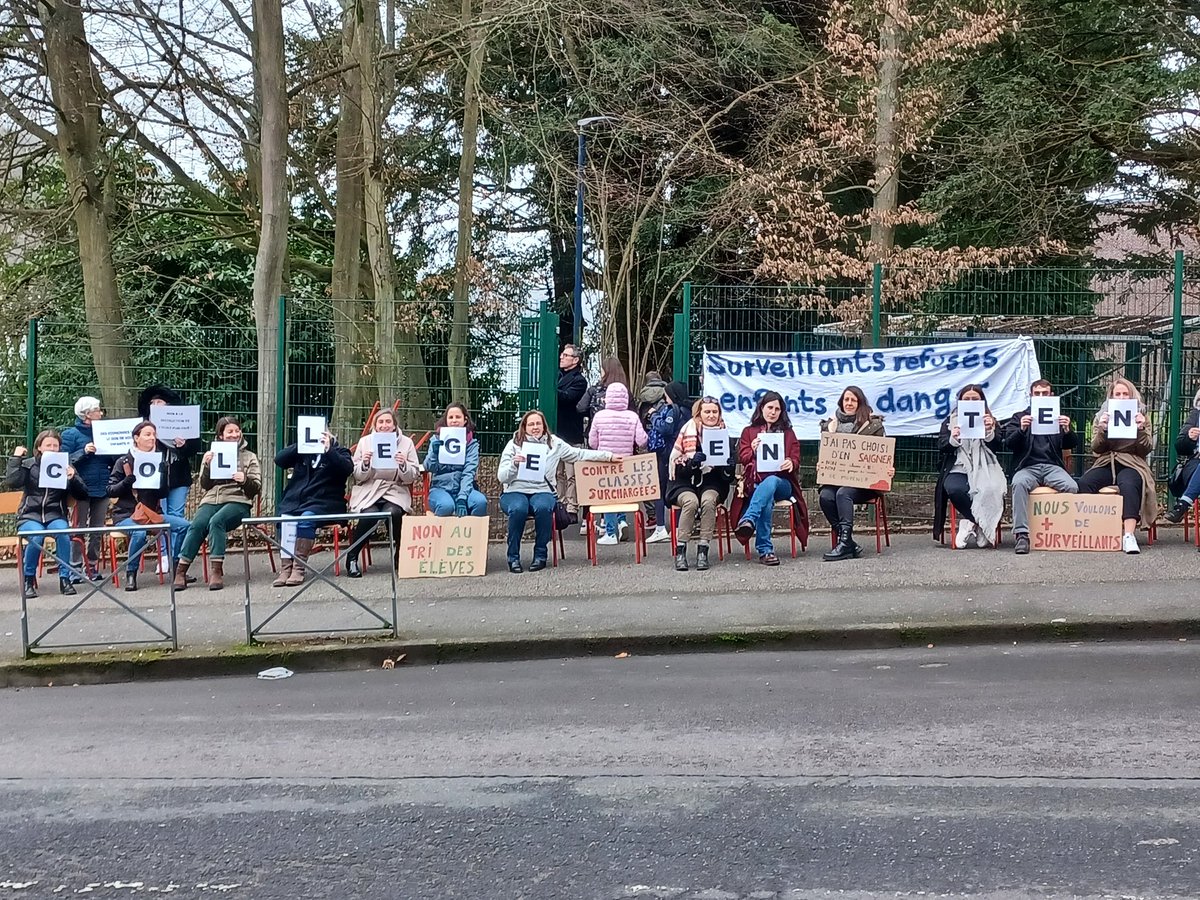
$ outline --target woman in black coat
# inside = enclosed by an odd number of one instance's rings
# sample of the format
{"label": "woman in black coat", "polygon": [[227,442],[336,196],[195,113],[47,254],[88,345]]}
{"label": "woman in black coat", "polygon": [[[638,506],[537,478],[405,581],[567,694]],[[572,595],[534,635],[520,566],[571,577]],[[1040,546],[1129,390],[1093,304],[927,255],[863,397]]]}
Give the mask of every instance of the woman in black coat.
{"label": "woman in black coat", "polygon": [[[346,512],[346,482],[353,472],[353,459],[349,449],[340,446],[332,434],[326,430],[321,437],[323,451],[318,454],[301,454],[296,443],[284,448],[276,454],[275,463],[281,468],[290,468],[292,472],[278,504],[278,515],[299,517],[342,513]],[[300,520],[296,525],[295,545],[291,556],[283,559],[274,586],[295,586],[303,583],[306,573],[305,565],[314,543],[317,525]]]}

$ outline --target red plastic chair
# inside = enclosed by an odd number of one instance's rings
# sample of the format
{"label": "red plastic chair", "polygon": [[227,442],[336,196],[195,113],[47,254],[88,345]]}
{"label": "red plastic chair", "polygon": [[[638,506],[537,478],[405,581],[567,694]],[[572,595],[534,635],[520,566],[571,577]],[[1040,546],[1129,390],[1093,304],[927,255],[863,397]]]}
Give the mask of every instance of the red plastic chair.
{"label": "red plastic chair", "polygon": [[[876,542],[877,554],[881,554],[883,546],[890,547],[890,531],[887,517],[886,500],[886,495],[880,495],[859,505],[871,506],[872,510]],[[831,547],[836,546],[837,539],[835,530],[831,530]]]}
{"label": "red plastic chair", "polygon": [[[726,550],[732,555],[732,530],[729,518],[729,509],[722,504],[718,504],[716,514],[716,541],[719,560],[723,561]],[[681,512],[679,507],[672,506],[668,507],[670,524],[670,541],[673,555],[677,552],[678,544],[677,534],[678,522]]]}

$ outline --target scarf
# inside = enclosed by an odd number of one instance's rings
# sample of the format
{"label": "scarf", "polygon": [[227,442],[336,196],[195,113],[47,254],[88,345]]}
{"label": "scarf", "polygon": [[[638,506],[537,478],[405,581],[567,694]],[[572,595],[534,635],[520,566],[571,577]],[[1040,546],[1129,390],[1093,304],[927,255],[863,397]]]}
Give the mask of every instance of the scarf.
{"label": "scarf", "polygon": [[[1007,490],[1007,482],[1003,468],[983,439],[964,439],[958,449],[957,460],[965,469],[969,485],[972,513],[981,533],[991,541],[1004,511],[1004,501]],[[957,409],[950,416],[950,428],[957,426]]]}
{"label": "scarf", "polygon": [[838,424],[834,430],[839,433],[855,433],[857,430],[857,425],[856,414],[848,414],[839,409],[834,412]]}

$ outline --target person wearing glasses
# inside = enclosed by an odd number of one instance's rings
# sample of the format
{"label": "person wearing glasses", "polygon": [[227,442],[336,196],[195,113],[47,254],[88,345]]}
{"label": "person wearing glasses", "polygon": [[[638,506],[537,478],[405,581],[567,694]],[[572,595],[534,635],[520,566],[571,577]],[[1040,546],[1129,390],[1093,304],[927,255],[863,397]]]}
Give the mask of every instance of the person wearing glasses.
{"label": "person wearing glasses", "polygon": [[667,504],[680,509],[675,558],[675,571],[688,571],[687,549],[699,516],[699,539],[696,556],[696,571],[709,570],[708,547],[715,536],[718,506],[727,498],[733,481],[736,461],[731,446],[724,465],[712,466],[703,448],[704,429],[726,429],[719,401],[713,396],[703,396],[690,411],[693,416],[684,423],[672,445],[668,462],[670,477],[665,489]]}
{"label": "person wearing glasses", "polygon": [[[69,461],[87,488],[87,498],[76,502],[76,528],[105,526],[111,500],[108,493],[109,476],[118,456],[98,454],[93,435],[93,424],[104,418],[105,413],[98,398],[88,396],[78,398],[74,408],[76,419],[74,425],[63,430],[61,439],[62,451],[69,453]],[[90,580],[99,580],[99,562],[102,534],[96,531],[86,537],[86,573]],[[81,543],[72,541],[72,565],[77,569],[83,567],[83,551]]]}
{"label": "person wearing glasses", "polygon": [[[589,387],[581,366],[581,353],[574,344],[566,344],[562,349],[559,359],[560,372],[557,384],[557,417],[556,438],[573,447],[582,447],[584,443],[584,413],[578,410],[578,405]],[[558,482],[562,490],[561,499],[569,514],[578,522],[579,516],[574,466],[563,461],[558,472]]]}

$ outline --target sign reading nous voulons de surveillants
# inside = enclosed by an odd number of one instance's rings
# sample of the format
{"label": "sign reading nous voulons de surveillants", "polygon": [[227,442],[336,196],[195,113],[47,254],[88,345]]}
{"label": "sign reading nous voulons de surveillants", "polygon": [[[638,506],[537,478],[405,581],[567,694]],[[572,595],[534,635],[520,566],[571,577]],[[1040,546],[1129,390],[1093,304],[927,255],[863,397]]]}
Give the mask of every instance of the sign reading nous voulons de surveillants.
{"label": "sign reading nous voulons de surveillants", "polygon": [[958,391],[967,384],[983,384],[994,416],[1002,420],[1029,406],[1029,387],[1041,375],[1031,338],[1013,340],[934,343],[885,349],[779,353],[720,353],[705,351],[703,361],[703,393],[718,398],[727,425],[735,434],[748,424],[758,398],[768,390],[778,391],[784,398],[792,422],[800,439],[818,440],[820,420],[833,415],[844,386],[860,385],[874,411],[884,416],[889,436],[936,434],[952,408]]}
{"label": "sign reading nous voulons de surveillants", "polygon": [[1121,547],[1122,521],[1122,501],[1119,496],[1099,494],[1095,495],[1056,494],[1052,495],[1035,495],[1030,496],[1029,520],[1031,548],[1036,551],[1119,551]]}
{"label": "sign reading nous voulons de surveillants", "polygon": [[580,506],[597,506],[654,500],[661,498],[661,488],[658,477],[657,458],[655,454],[643,454],[623,458],[621,462],[575,462],[576,488]]}

